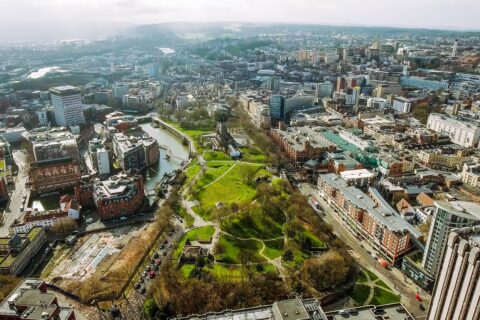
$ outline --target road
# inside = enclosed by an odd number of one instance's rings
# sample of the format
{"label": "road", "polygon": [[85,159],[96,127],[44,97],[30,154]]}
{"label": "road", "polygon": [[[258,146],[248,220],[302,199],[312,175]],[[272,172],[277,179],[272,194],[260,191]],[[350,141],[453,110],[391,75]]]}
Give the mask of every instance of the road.
{"label": "road", "polygon": [[[406,280],[401,271],[395,268],[391,270],[385,269],[366,251],[365,246],[345,227],[340,217],[333,211],[329,205],[318,196],[316,187],[309,184],[300,184],[299,189],[305,196],[314,198],[320,204],[325,214],[321,216],[326,222],[330,224],[332,228],[336,233],[351,249],[355,254],[355,259],[360,265],[376,274],[379,278],[385,282],[392,288],[398,291],[401,295],[401,302],[415,317],[422,318],[426,315],[426,311],[420,309],[420,304],[415,298],[417,292],[421,290],[410,280]],[[430,296],[425,293],[421,294],[423,300],[421,303],[425,307],[429,305]]]}
{"label": "road", "polygon": [[18,167],[18,172],[17,176],[14,180],[15,182],[13,187],[9,188],[10,198],[7,204],[5,212],[3,224],[0,228],[0,237],[8,236],[10,232],[9,228],[14,221],[20,217],[22,213],[21,210],[24,203],[24,199],[27,195],[28,190],[26,186],[28,179],[28,169],[26,166],[27,161],[27,157],[26,153],[22,150],[15,150],[12,154],[14,160]]}

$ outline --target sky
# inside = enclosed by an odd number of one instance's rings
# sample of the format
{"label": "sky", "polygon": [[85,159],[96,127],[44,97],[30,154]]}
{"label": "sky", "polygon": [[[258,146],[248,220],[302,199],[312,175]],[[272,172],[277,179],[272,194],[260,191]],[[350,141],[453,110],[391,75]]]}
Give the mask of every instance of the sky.
{"label": "sky", "polygon": [[217,21],[301,23],[322,24],[376,26],[391,26],[454,29],[480,30],[480,0],[0,0],[0,29],[0,37],[14,37],[17,33],[34,38],[36,34],[47,34],[57,27],[59,33],[75,30],[110,28],[121,26],[183,21],[208,22]]}

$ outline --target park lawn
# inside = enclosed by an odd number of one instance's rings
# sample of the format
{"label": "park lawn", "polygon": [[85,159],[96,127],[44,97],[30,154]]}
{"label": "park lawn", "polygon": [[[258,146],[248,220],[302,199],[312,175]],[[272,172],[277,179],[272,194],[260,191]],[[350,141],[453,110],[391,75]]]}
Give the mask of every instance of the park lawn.
{"label": "park lawn", "polygon": [[184,185],[188,185],[193,178],[200,172],[201,168],[201,167],[197,162],[195,159],[185,170],[185,174],[186,178]]}
{"label": "park lawn", "polygon": [[233,164],[234,163],[224,163],[226,164],[208,165],[208,169],[204,172],[203,176],[197,180],[195,186],[194,190],[198,190],[209,184],[214,181],[227,171]]}
{"label": "park lawn", "polygon": [[282,255],[284,250],[284,240],[283,238],[281,239],[265,241],[264,240],[265,248],[263,254],[269,258],[270,259],[274,259]]}
{"label": "park lawn", "polygon": [[183,264],[179,270],[180,274],[185,278],[188,279],[190,276],[191,272],[195,269],[195,265],[191,264]]}
{"label": "park lawn", "polygon": [[312,243],[312,247],[324,249],[327,249],[328,247],[326,243],[322,241],[310,231],[308,230],[304,230],[303,233],[304,237],[308,238],[310,239]]}
{"label": "park lawn", "polygon": [[266,162],[266,158],[265,154],[261,152],[262,151],[254,147],[252,148],[242,148],[240,149],[242,153],[242,161],[249,162],[264,163]]}
{"label": "park lawn", "polygon": [[357,283],[365,283],[367,282],[367,278],[365,274],[364,269],[360,269],[360,273],[359,271],[357,278]]}
{"label": "park lawn", "polygon": [[370,302],[370,304],[375,305],[381,305],[399,302],[400,300],[400,295],[395,294],[389,291],[383,289],[379,287],[375,287],[374,290],[374,296]]}
{"label": "park lawn", "polygon": [[370,278],[371,281],[377,281],[375,280],[379,279],[376,274],[375,274],[367,269],[363,269],[365,273],[367,273]]}
{"label": "park lawn", "polygon": [[379,280],[376,281],[375,284],[380,287],[387,289],[391,289],[390,288],[386,283],[379,279]]}
{"label": "park lawn", "polygon": [[[226,175],[215,183],[197,193],[196,198],[200,203],[200,207],[195,211],[208,220],[210,211],[214,208],[217,202],[221,202],[228,205],[235,202],[239,203],[247,201],[252,201],[256,194],[255,188],[247,184],[242,177],[241,172],[243,166],[252,166],[248,164],[239,164]],[[260,170],[262,166],[257,166],[258,170]]]}
{"label": "park lawn", "polygon": [[268,264],[264,264],[264,269],[262,273],[267,274],[274,275],[278,275],[278,271],[277,271],[276,267],[269,263]]}
{"label": "park lawn", "polygon": [[369,296],[371,288],[369,286],[357,283],[351,288],[349,292],[349,296],[359,305],[364,305]]}
{"label": "park lawn", "polygon": [[241,267],[235,266],[226,266],[218,264],[214,263],[216,264],[205,266],[203,270],[208,272],[213,276],[220,279],[226,279],[224,278],[230,279],[233,281],[240,280],[242,276],[242,271]]}
{"label": "park lawn", "polygon": [[205,161],[233,161],[231,157],[227,154],[225,152],[219,151],[210,150],[206,150],[203,156]]}
{"label": "park lawn", "polygon": [[294,249],[292,248],[293,255],[294,257],[292,261],[286,261],[282,258],[282,263],[286,268],[294,270],[297,270],[301,268],[304,262],[310,255],[298,249]]}
{"label": "park lawn", "polygon": [[213,226],[206,226],[204,227],[198,228],[191,230],[183,235],[178,243],[176,248],[173,254],[173,259],[178,259],[180,256],[186,243],[187,239],[190,241],[195,241],[199,239],[204,239],[208,237],[211,238],[213,235],[215,230]]}
{"label": "park lawn", "polygon": [[261,249],[261,245],[258,241],[252,240],[239,240],[227,235],[222,235],[219,239],[217,247],[221,246],[221,251],[214,256],[217,261],[229,264],[241,264],[241,254],[249,254],[250,262],[265,262],[265,259],[259,255],[259,250]]}
{"label": "park lawn", "polygon": [[248,238],[269,239],[281,237],[283,235],[282,230],[282,225],[263,212],[253,211],[254,212],[238,214],[227,220],[223,225],[227,232],[239,238]]}

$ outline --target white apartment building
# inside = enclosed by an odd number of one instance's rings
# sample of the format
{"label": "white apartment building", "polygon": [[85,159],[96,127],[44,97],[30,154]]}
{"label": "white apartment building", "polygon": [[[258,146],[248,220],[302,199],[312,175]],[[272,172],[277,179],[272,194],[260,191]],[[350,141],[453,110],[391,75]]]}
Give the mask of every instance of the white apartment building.
{"label": "white apartment building", "polygon": [[440,273],[436,283],[427,316],[427,320],[467,320],[480,319],[480,228],[464,228],[456,230],[449,235]]}
{"label": "white apartment building", "polygon": [[52,105],[53,105],[54,112],[56,124],[64,127],[84,124],[85,120],[83,112],[81,97],[80,93],[81,93],[80,89],[72,86],[58,86],[50,89]]}
{"label": "white apartment building", "polygon": [[435,204],[436,209],[431,223],[422,264],[423,268],[433,277],[436,277],[440,269],[448,238],[450,232],[454,229],[474,226],[480,224],[480,205],[471,202],[461,201],[436,201]]}
{"label": "white apartment building", "polygon": [[108,153],[105,148],[101,148],[96,150],[96,154],[97,166],[99,175],[106,175],[110,174],[110,166]]}
{"label": "white apartment building", "polygon": [[403,97],[395,97],[393,100],[392,108],[398,113],[409,113],[411,110],[412,103],[411,100]]}
{"label": "white apartment building", "polygon": [[480,139],[480,123],[474,121],[469,119],[460,119],[437,113],[433,113],[428,116],[427,128],[436,132],[448,134],[452,142],[467,147],[477,147]]}

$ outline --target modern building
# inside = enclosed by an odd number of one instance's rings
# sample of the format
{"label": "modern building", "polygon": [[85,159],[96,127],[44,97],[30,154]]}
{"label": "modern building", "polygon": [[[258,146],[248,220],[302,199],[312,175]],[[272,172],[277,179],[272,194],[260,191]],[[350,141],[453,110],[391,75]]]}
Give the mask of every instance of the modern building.
{"label": "modern building", "polygon": [[328,81],[326,82],[316,84],[315,96],[319,99],[327,97],[331,97],[334,88],[334,84],[331,82]]}
{"label": "modern building", "polygon": [[424,270],[433,277],[437,277],[445,250],[450,232],[454,229],[468,227],[480,224],[480,205],[471,202],[461,201],[436,201],[435,204],[436,209],[431,224],[422,263]]}
{"label": "modern building", "polygon": [[144,205],[145,194],[143,178],[141,175],[128,175],[124,173],[120,173],[102,181],[97,179],[90,183],[79,186],[75,188],[75,196],[77,200],[82,206],[91,207],[96,207],[101,219],[108,219],[131,215],[137,212]]}
{"label": "modern building", "polygon": [[54,292],[48,290],[47,284],[42,279],[25,278],[8,295],[0,304],[0,319],[5,320],[75,320],[75,311],[70,307],[61,307]]}
{"label": "modern building", "polygon": [[39,162],[43,161],[67,158],[74,160],[78,162],[80,157],[78,144],[79,144],[78,140],[79,136],[73,134],[67,130],[56,128],[48,129],[42,128],[23,133],[24,138],[29,142],[29,151],[33,157],[34,161]]}
{"label": "modern building", "polygon": [[412,106],[412,102],[410,99],[399,96],[398,96],[393,99],[392,108],[397,113],[402,114],[406,113],[410,113]]}
{"label": "modern building", "polygon": [[369,186],[374,176],[374,174],[368,170],[366,169],[358,169],[354,170],[349,170],[341,172],[340,173],[340,177],[350,186],[355,186],[359,188],[364,188]]}
{"label": "modern building", "polygon": [[328,320],[318,301],[315,299],[306,299],[294,298],[296,299],[284,300],[275,302],[271,305],[267,305],[241,309],[207,313],[199,315],[197,314],[179,318],[176,320],[203,320],[214,319],[218,320],[237,319],[275,320]]}
{"label": "modern building", "polygon": [[349,186],[346,181],[334,174],[321,174],[318,179],[318,186],[319,194],[336,212],[340,216],[344,219],[346,227],[350,228],[356,235],[365,239],[371,246],[377,250],[380,256],[384,258],[392,265],[405,254],[411,250],[414,241],[420,237],[420,233],[412,226],[408,223],[387,203],[375,188],[370,187],[367,194],[355,186]]}
{"label": "modern building", "polygon": [[56,124],[62,126],[66,127],[80,125],[84,124],[85,120],[83,112],[81,96],[81,89],[71,86],[58,86],[50,89],[52,104],[53,106]]}
{"label": "modern building", "polygon": [[62,158],[64,159],[50,160],[31,163],[30,168],[30,177],[32,184],[32,188],[36,193],[41,194],[72,188],[80,184],[81,176],[80,168],[78,163],[68,158]]}
{"label": "modern building", "polygon": [[272,119],[279,120],[284,120],[285,118],[285,98],[281,95],[272,95],[270,98],[269,104],[270,108],[270,115]]}
{"label": "modern building", "polygon": [[480,140],[480,123],[471,119],[453,117],[442,114],[433,113],[428,116],[427,128],[436,132],[448,134],[452,142],[465,147],[477,147]]}
{"label": "modern building", "polygon": [[47,241],[45,230],[43,227],[35,227],[26,233],[16,233],[9,237],[0,238],[0,274],[11,275],[17,276],[22,272],[31,260],[39,251]]}
{"label": "modern building", "polygon": [[441,259],[441,263],[431,302],[426,319],[429,320],[467,320],[480,319],[480,227],[468,227],[455,230],[448,235],[448,240],[446,244],[445,252]]}
{"label": "modern building", "polygon": [[141,170],[147,166],[146,162],[146,158],[145,151],[141,142],[136,139],[131,139],[126,135],[122,133],[115,133],[112,140],[113,142],[113,150],[116,157],[117,161],[120,166],[124,171],[133,170]]}

